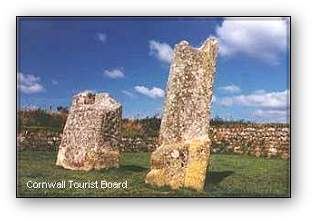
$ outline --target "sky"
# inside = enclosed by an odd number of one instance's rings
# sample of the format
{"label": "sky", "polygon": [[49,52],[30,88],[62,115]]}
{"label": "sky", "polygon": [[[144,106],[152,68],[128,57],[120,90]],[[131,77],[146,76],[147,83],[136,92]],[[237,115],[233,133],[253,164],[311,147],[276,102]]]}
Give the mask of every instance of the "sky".
{"label": "sky", "polygon": [[216,17],[160,18],[97,17],[67,18],[56,17],[52,18],[26,17],[18,19],[18,34],[17,38],[18,48],[18,65],[17,70],[18,78],[19,106],[23,108],[45,108],[61,106],[70,106],[72,95],[84,91],[107,92],[123,105],[123,117],[139,118],[161,114],[163,106],[166,87],[174,46],[182,40],[187,40],[192,47],[199,47],[209,37],[215,37],[219,42],[219,46],[214,87],[213,109],[212,116],[222,118],[226,120],[244,120],[258,122],[288,122],[289,114],[289,61],[289,20],[285,18],[226,18]]}

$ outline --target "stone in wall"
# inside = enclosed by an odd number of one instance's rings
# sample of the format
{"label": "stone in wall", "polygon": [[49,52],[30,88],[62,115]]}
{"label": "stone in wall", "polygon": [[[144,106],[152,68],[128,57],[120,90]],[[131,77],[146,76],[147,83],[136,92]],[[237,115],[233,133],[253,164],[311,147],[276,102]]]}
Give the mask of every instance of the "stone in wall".
{"label": "stone in wall", "polygon": [[160,146],[151,154],[151,171],[146,175],[145,182],[159,187],[167,185],[174,189],[185,187],[201,190],[203,189],[207,172],[211,141],[208,136],[210,116],[210,109],[212,97],[212,89],[216,67],[217,43],[216,39],[207,39],[200,48],[193,48],[189,46],[188,42],[183,41],[175,46],[173,60],[171,66],[167,87],[165,105],[161,125],[159,138]]}
{"label": "stone in wall", "polygon": [[86,171],[94,169],[98,170],[104,168],[119,167],[119,152],[118,148],[121,132],[121,122],[122,106],[106,93],[95,94],[88,92],[84,92],[78,94],[73,97],[72,104],[70,110],[63,132],[62,140],[59,149],[57,157],[56,165],[61,166],[67,169],[76,170],[84,170]]}
{"label": "stone in wall", "polygon": [[152,137],[148,137],[144,138],[136,137],[130,138],[122,137],[120,146],[119,148],[121,152],[151,152],[155,150],[157,145],[157,138]]}
{"label": "stone in wall", "polygon": [[290,150],[289,129],[287,124],[283,125],[276,124],[237,124],[239,125],[223,126],[217,126],[210,131],[212,142],[212,151],[215,153],[226,153],[247,154],[252,155],[257,157],[276,158],[289,159]]}

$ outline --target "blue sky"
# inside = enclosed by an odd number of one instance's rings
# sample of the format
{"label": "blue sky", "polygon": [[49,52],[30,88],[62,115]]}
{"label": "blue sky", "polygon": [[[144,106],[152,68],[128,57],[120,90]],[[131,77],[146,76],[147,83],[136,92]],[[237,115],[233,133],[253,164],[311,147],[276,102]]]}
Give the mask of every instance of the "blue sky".
{"label": "blue sky", "polygon": [[214,89],[213,115],[228,119],[242,119],[261,122],[286,122],[288,117],[289,97],[289,54],[288,31],[289,23],[288,19],[272,18],[254,19],[230,18],[80,18],[20,18],[18,22],[18,69],[20,105],[27,108],[38,107],[44,108],[60,106],[69,106],[73,95],[81,91],[90,90],[97,92],[107,92],[123,104],[123,117],[141,117],[150,116],[162,111],[164,99],[164,92],[168,76],[172,52],[175,44],[186,39],[193,47],[200,47],[202,42],[210,36],[217,37],[220,45]]}

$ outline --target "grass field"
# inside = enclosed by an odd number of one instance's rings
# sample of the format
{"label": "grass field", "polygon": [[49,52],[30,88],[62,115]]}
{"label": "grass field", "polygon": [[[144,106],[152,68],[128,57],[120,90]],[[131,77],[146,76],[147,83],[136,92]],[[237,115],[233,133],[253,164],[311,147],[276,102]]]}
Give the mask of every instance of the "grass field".
{"label": "grass field", "polygon": [[[289,162],[281,159],[270,159],[256,158],[249,156],[213,154],[210,159],[210,165],[204,192],[197,192],[192,190],[184,189],[173,191],[167,187],[159,188],[155,188],[145,184],[144,178],[149,170],[149,165],[150,153],[122,153],[121,164],[120,169],[113,169],[87,172],[66,170],[59,167],[55,166],[56,152],[23,150],[18,152],[18,191],[17,196],[20,197],[289,197]],[[62,181],[60,180],[72,180],[81,182],[86,181],[99,180],[113,181],[118,182],[127,180],[128,189],[72,189],[68,188],[62,189],[28,189],[26,185],[27,181],[48,182]]]}

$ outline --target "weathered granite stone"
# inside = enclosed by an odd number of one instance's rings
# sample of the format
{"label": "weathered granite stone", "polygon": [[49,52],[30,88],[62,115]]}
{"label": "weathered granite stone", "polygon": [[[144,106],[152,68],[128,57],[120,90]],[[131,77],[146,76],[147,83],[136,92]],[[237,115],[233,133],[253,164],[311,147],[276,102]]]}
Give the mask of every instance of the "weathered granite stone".
{"label": "weathered granite stone", "polygon": [[202,190],[204,186],[207,170],[211,142],[208,136],[209,131],[210,111],[212,96],[212,89],[216,67],[216,58],[218,45],[216,39],[207,39],[200,48],[193,48],[189,46],[188,42],[183,41],[175,46],[168,82],[166,94],[165,106],[162,119],[159,138],[160,146],[152,153],[151,160],[151,170],[146,177],[146,182],[159,187],[167,185],[174,189],[185,187]]}
{"label": "weathered granite stone", "polygon": [[121,130],[121,119],[122,109],[121,105],[112,98],[106,93],[95,94],[87,92],[77,94],[73,98],[72,105],[63,132],[63,134],[57,157],[56,165],[61,166],[67,169],[76,170],[83,170],[87,171],[93,169],[99,170],[98,169],[115,167],[119,167],[119,156],[118,145],[120,140]]}

